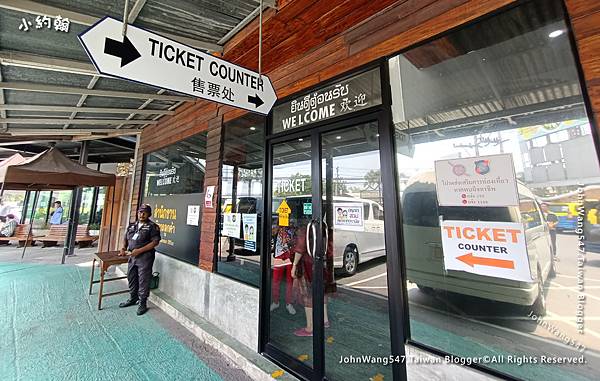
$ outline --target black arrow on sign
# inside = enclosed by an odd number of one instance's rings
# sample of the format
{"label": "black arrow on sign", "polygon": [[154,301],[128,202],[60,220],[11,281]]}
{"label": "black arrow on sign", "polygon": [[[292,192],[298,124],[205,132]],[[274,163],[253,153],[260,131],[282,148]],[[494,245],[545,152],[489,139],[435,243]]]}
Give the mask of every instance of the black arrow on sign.
{"label": "black arrow on sign", "polygon": [[128,36],[124,36],[124,41],[122,42],[108,38],[108,36],[105,41],[104,53],[110,55],[121,58],[121,67],[122,67],[142,56],[139,52],[127,37]]}
{"label": "black arrow on sign", "polygon": [[263,101],[256,93],[254,96],[248,95],[248,102],[255,104],[256,109],[257,108],[265,103]]}

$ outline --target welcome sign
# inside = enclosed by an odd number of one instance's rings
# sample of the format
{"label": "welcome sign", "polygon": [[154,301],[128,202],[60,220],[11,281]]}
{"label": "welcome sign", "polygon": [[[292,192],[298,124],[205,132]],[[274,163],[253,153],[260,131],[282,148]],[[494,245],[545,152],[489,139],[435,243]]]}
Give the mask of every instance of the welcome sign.
{"label": "welcome sign", "polygon": [[380,74],[377,68],[340,81],[336,83],[279,105],[273,108],[273,134],[286,131],[368,108],[382,103]]}

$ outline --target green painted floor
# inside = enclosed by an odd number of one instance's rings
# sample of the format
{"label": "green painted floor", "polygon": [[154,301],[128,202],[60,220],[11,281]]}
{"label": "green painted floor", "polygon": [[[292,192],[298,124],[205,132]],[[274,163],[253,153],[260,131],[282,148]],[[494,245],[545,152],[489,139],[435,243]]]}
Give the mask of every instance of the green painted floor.
{"label": "green painted floor", "polygon": [[[0,263],[0,380],[198,380],[209,381],[223,380],[183,344],[176,339],[152,317],[151,312],[138,318],[135,307],[120,309],[117,304],[125,298],[126,294],[103,299],[103,311],[96,310],[97,294],[88,297],[89,266]],[[108,291],[124,286],[119,281],[108,285]]]}
{"label": "green painted floor", "polygon": [[[376,356],[387,357],[390,353],[390,343],[387,304],[379,299],[356,293],[339,291],[330,299],[328,308],[332,327],[325,330],[325,338],[331,338],[325,345],[326,363],[326,374],[330,380],[392,380],[392,367],[381,364],[340,364],[340,356]],[[523,346],[513,345],[514,350],[508,350],[504,347],[506,343],[501,341],[486,343],[480,341],[481,333],[476,333],[474,326],[469,335],[460,335],[452,331],[447,318],[441,315],[434,319],[432,311],[421,311],[417,308],[413,308],[413,313],[418,314],[418,318],[411,318],[411,333],[414,340],[434,346],[446,352],[465,357],[501,355],[522,357],[543,354],[550,356],[561,354],[542,352],[529,343],[526,345],[523,338],[502,338],[506,340],[518,340]],[[297,306],[297,315],[289,315],[285,310],[282,297],[280,308],[271,313],[270,339],[272,343],[294,357],[302,359],[305,364],[312,366],[312,338],[293,336],[293,330],[305,324],[304,312]],[[597,371],[593,364],[575,366],[538,364],[519,364],[487,364],[487,366],[527,381],[574,381],[597,380]]]}

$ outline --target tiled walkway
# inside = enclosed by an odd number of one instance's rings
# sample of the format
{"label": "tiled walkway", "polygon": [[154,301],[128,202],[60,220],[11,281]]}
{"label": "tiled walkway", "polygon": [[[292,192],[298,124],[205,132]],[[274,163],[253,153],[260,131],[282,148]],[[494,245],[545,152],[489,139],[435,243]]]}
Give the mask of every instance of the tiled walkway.
{"label": "tiled walkway", "polygon": [[[139,317],[135,314],[136,308],[119,309],[117,305],[127,294],[104,299],[102,312],[96,309],[97,294],[88,297],[89,263],[59,265],[16,261],[2,262],[8,258],[0,256],[0,380],[199,380],[208,381],[224,379],[199,358],[189,347],[175,337],[157,316],[163,313],[154,308],[146,315]],[[108,289],[124,287],[121,282],[108,283]],[[249,379],[244,374],[226,379]]]}

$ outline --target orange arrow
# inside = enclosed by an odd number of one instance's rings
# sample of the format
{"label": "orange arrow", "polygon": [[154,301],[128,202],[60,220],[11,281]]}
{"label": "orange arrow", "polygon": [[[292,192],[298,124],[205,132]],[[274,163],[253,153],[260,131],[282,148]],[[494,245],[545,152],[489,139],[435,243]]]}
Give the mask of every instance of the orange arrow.
{"label": "orange arrow", "polygon": [[473,256],[472,252],[455,258],[461,261],[472,267],[476,264],[479,265],[510,269],[514,269],[514,261],[508,260],[498,259],[479,257]]}

